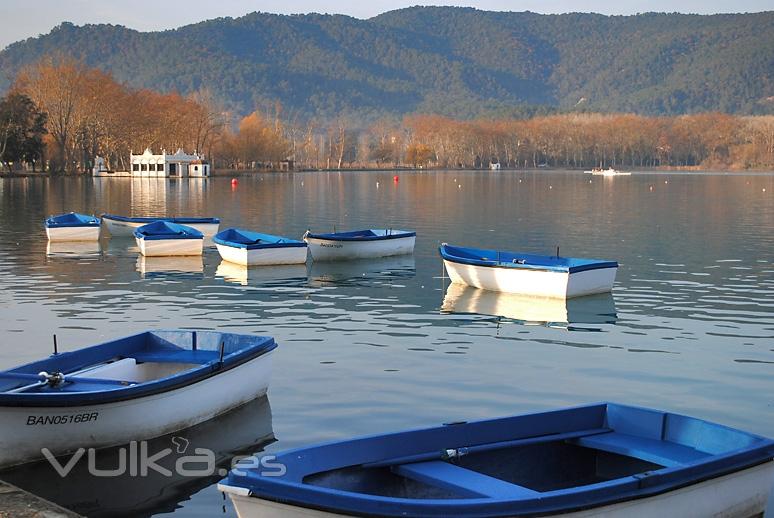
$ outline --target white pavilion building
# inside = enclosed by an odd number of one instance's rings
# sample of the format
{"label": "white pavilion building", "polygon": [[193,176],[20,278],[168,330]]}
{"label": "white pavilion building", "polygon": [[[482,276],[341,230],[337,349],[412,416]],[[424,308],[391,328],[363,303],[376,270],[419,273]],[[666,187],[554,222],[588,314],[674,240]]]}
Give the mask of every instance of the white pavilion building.
{"label": "white pavilion building", "polygon": [[141,155],[130,154],[130,171],[122,172],[115,172],[104,170],[104,160],[98,157],[94,169],[94,176],[120,176],[143,177],[171,178],[210,177],[210,165],[200,154],[187,154],[180,148],[173,154],[168,154],[163,149],[162,154],[155,154],[147,147]]}
{"label": "white pavilion building", "polygon": [[141,155],[130,154],[131,172],[132,176],[149,177],[206,177],[210,175],[210,164],[198,154],[186,154],[182,149],[178,149],[174,154],[167,154],[165,150],[159,155],[154,154],[147,148]]}

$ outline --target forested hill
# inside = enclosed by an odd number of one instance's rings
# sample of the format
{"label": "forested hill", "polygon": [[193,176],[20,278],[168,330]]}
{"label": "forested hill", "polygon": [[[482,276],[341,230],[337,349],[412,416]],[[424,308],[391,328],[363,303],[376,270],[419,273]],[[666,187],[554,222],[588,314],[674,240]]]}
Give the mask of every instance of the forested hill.
{"label": "forested hill", "polygon": [[206,88],[240,115],[278,99],[288,114],[329,117],[343,114],[368,120],[381,116],[418,112],[467,117],[528,113],[533,110],[572,109],[633,112],[650,115],[717,110],[732,113],[774,113],[774,13],[719,15],[648,14],[611,17],[593,14],[546,15],[479,11],[471,8],[417,7],[392,11],[365,21],[342,15],[279,15],[254,13],[238,18],[221,18],[162,32],[142,33],[119,26],[62,24],[46,35],[12,44],[0,53],[0,90],[7,88],[21,67],[53,52],[66,53],[109,72],[131,86],[186,93]]}

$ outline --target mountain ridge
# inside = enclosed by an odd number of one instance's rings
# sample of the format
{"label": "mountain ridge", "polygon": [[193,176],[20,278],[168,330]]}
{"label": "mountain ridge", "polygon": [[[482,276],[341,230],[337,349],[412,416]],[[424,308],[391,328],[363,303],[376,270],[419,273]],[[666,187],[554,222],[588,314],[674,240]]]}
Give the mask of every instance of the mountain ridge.
{"label": "mountain ridge", "polygon": [[238,18],[218,18],[159,32],[141,32],[118,25],[94,24],[79,26],[64,22],[45,35],[11,44],[0,53],[0,89],[7,89],[20,68],[54,52],[70,55],[108,72],[133,87],[190,93],[206,87],[229,109],[240,115],[278,100],[288,112],[304,117],[347,117],[364,120],[415,113],[434,113],[461,118],[510,115],[516,110],[585,110],[662,115],[715,111],[742,114],[774,113],[774,72],[774,37],[760,37],[774,32],[774,13],[700,15],[652,13],[624,16],[577,13],[546,15],[528,12],[498,12],[459,7],[409,7],[362,20],[344,15],[282,15],[254,12]]}

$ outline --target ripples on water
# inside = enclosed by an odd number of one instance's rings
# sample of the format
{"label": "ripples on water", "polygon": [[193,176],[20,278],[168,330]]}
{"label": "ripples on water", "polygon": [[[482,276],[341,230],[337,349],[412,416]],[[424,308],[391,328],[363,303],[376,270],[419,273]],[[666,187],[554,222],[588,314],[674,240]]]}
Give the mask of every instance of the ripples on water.
{"label": "ripples on water", "polygon": [[[774,175],[644,174],[618,178],[592,178],[579,173],[467,172],[403,173],[395,184],[390,173],[344,173],[280,174],[241,179],[235,190],[226,179],[171,181],[115,179],[0,179],[0,337],[0,369],[48,354],[53,332],[64,350],[153,327],[216,329],[274,335],[279,342],[270,394],[274,442],[269,451],[323,440],[609,399],[688,413],[774,437]],[[116,239],[72,246],[46,243],[42,221],[47,214],[69,211],[102,213],[220,216],[223,224],[298,237],[305,231],[381,226],[418,230],[415,255],[375,261],[248,269],[222,262],[213,247],[198,259],[140,258],[133,241]],[[547,253],[617,259],[621,265],[613,294],[561,302],[539,301],[448,285],[436,247],[442,242]],[[222,511],[223,501],[208,479],[204,485],[187,486],[147,512],[167,512],[180,500],[179,514],[208,516]],[[233,433],[237,425],[227,422],[223,433]]]}

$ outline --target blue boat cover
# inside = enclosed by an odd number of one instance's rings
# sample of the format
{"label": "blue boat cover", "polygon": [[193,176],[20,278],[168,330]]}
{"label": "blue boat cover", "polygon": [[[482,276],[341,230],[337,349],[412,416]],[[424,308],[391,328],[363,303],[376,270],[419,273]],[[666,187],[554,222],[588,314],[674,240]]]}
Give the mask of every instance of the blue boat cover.
{"label": "blue boat cover", "polygon": [[303,247],[308,246],[305,242],[284,237],[264,234],[236,228],[228,228],[216,234],[213,238],[213,242],[220,245],[250,250],[270,248]]}
{"label": "blue boat cover", "polygon": [[478,266],[539,270],[575,273],[590,270],[608,268],[617,268],[619,264],[615,261],[567,257],[533,255],[514,252],[452,246],[444,243],[440,246],[439,250],[443,259],[453,262]]}
{"label": "blue boat cover", "polygon": [[179,224],[220,224],[219,218],[205,217],[130,217],[107,214],[102,214],[102,218],[116,221],[134,223],[150,223],[156,221],[166,221]]}
{"label": "blue boat cover", "polygon": [[203,239],[203,234],[197,230],[195,228],[166,221],[155,221],[146,225],[137,228],[133,233],[135,237],[139,239],[150,240],[189,239]]}
{"label": "blue boat cover", "polygon": [[598,403],[580,407],[359,438],[290,450],[265,459],[249,458],[239,463],[220,484],[247,490],[250,496],[345,515],[368,516],[456,517],[551,516],[653,496],[771,461],[774,456],[774,441],[716,424],[677,414],[610,403]]}
{"label": "blue boat cover", "polygon": [[306,237],[320,239],[335,241],[369,241],[394,239],[411,237],[417,234],[412,231],[408,231],[392,229],[367,229],[347,232],[325,233],[318,234],[307,232]]}
{"label": "blue boat cover", "polygon": [[[222,374],[235,367],[275,349],[277,345],[272,337],[210,331],[159,330],[149,331],[74,351],[55,354],[46,359],[23,365],[7,371],[0,371],[0,406],[32,407],[51,406],[62,407],[98,404],[133,399],[176,389],[195,383],[209,377]],[[73,376],[70,383],[67,374],[79,371],[85,368],[132,357],[138,362],[155,362],[192,364],[192,368],[161,378],[134,384],[117,382],[108,383],[104,380]],[[41,371],[65,373],[65,383],[53,386],[36,382]],[[7,393],[26,386],[24,391]],[[223,353],[221,362],[221,346]]]}
{"label": "blue boat cover", "polygon": [[47,228],[68,227],[93,227],[100,226],[100,222],[99,219],[93,216],[71,212],[69,213],[52,216],[45,220],[45,225]]}

